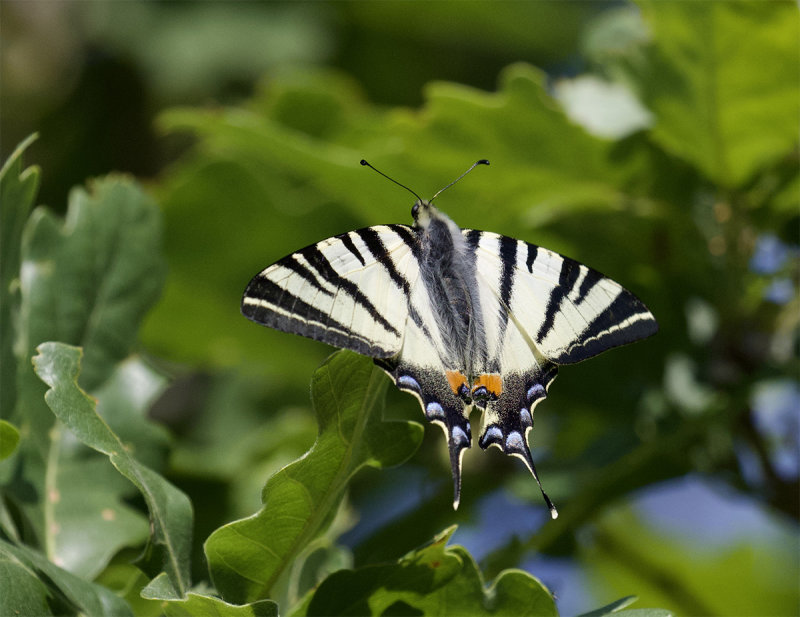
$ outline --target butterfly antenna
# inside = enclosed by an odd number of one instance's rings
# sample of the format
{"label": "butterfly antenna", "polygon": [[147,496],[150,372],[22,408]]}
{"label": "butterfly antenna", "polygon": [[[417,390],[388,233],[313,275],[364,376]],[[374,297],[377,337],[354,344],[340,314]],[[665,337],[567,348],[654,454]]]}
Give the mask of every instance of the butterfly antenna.
{"label": "butterfly antenna", "polygon": [[374,171],[378,173],[392,182],[405,189],[411,193],[416,197],[418,201],[423,202],[422,198],[412,190],[374,167],[363,158],[360,162],[361,166],[366,166],[370,168]]}
{"label": "butterfly antenna", "polygon": [[[440,194],[444,191],[452,186],[464,177],[478,165],[489,165],[490,163],[487,159],[482,159],[477,161],[472,165],[463,173],[457,178],[446,186],[438,191],[429,201],[431,202]],[[364,163],[362,160],[362,164]]]}

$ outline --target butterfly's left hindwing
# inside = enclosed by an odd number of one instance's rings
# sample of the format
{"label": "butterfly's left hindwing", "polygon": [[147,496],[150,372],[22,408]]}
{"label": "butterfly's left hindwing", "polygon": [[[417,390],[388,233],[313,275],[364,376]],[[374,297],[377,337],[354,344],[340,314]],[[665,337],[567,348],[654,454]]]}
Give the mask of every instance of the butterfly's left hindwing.
{"label": "butterfly's left hindwing", "polygon": [[293,253],[265,269],[251,280],[244,293],[241,308],[244,315],[255,322],[287,332],[298,334],[375,358],[386,358],[396,355],[401,349],[405,324],[409,314],[409,294],[415,283],[419,270],[411,249],[415,240],[413,229],[402,224],[370,227],[332,237]]}

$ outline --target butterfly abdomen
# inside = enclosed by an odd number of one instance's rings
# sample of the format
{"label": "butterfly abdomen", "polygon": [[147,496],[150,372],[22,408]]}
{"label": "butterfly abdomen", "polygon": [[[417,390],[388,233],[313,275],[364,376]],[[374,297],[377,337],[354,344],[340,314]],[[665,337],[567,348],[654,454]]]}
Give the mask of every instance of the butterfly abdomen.
{"label": "butterfly abdomen", "polygon": [[421,242],[420,276],[424,280],[433,312],[443,340],[449,344],[448,355],[451,360],[456,359],[461,368],[485,363],[486,355],[485,331],[475,275],[474,252],[469,249],[459,228],[449,219],[437,211],[425,229],[420,230]]}

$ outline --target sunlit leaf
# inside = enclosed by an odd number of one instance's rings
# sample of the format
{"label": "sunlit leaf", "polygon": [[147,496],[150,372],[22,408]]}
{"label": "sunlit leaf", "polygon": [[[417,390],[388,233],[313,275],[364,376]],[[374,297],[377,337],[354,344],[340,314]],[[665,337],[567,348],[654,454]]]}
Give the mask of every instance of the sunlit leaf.
{"label": "sunlit leaf", "polygon": [[800,119],[797,112],[800,99],[800,57],[796,51],[800,30],[796,4],[792,2],[664,2],[644,0],[640,3],[653,36],[650,63],[642,77],[646,101],[657,117],[652,135],[665,148],[697,166],[712,180],[726,187],[740,186],[759,169],[776,162],[797,148]]}
{"label": "sunlit leaf", "polygon": [[545,616],[558,614],[551,594],[537,579],[520,570],[508,570],[503,572],[486,588],[477,566],[467,551],[457,546],[447,548],[446,544],[456,527],[452,526],[435,538],[432,544],[409,553],[396,563],[384,565],[365,566],[356,570],[342,570],[331,575],[317,588],[294,615],[421,615],[425,614],[470,615],[512,615]]}
{"label": "sunlit leaf", "polygon": [[20,437],[18,429],[12,424],[4,420],[0,420],[0,460],[7,458],[16,450]]}
{"label": "sunlit leaf", "polygon": [[162,573],[152,581],[142,592],[142,597],[162,600],[163,613],[169,617],[191,617],[198,615],[213,617],[278,617],[278,608],[276,603],[269,600],[262,600],[242,605],[236,605],[228,603],[217,597],[189,591],[183,598],[173,597],[171,584],[168,580],[166,574]]}
{"label": "sunlit leaf", "polygon": [[306,455],[280,471],[267,482],[263,492],[264,506],[256,515],[218,528],[206,541],[205,550],[213,582],[223,598],[230,602],[243,603],[268,597],[277,581],[303,549],[330,524],[348,481],[362,466],[382,467],[399,464],[413,454],[421,440],[423,427],[413,422],[382,422],[383,397],[388,380],[368,359],[349,352],[340,352],[333,355],[314,375],[312,382],[312,398],[319,425],[319,434],[316,442]]}

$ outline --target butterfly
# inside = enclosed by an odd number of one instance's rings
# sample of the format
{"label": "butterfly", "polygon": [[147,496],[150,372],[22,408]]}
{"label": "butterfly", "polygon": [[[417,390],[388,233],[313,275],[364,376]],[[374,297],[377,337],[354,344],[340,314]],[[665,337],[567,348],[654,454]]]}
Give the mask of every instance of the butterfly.
{"label": "butterfly", "polygon": [[535,408],[546,396],[560,365],[578,363],[611,348],[646,338],[659,330],[654,316],[636,296],[594,269],[542,247],[495,233],[461,228],[431,203],[436,197],[478,165],[489,165],[487,160],[480,160],[427,201],[362,160],[361,162],[411,192],[417,198],[411,212],[415,225],[392,224],[372,226],[337,235],[292,253],[261,271],[248,283],[240,305],[243,315],[260,324],[367,355],[392,377],[397,387],[417,397],[425,417],[445,430],[454,485],[454,509],[460,502],[462,456],[473,440],[469,416],[473,405],[482,410],[483,424],[478,443],[484,449],[493,446],[521,459],[535,478],[553,519],[558,512],[541,486],[528,443]]}

